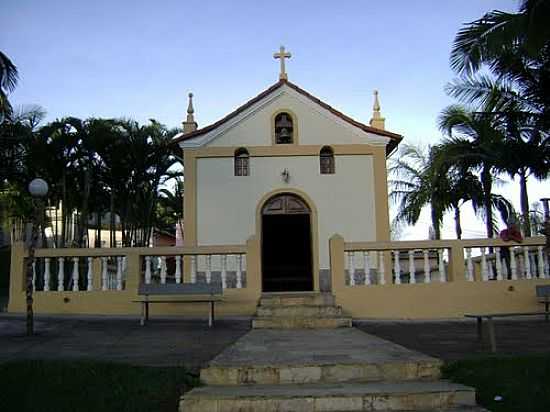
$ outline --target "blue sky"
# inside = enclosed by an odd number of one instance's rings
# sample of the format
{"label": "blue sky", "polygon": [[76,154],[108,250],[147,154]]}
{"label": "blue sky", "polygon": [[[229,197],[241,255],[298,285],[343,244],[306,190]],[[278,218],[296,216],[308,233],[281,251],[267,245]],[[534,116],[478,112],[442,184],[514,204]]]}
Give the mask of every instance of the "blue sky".
{"label": "blue sky", "polygon": [[477,19],[490,10],[516,11],[518,4],[516,0],[481,0],[291,1],[160,1],[1,0],[0,12],[3,18],[0,49],[10,56],[19,69],[21,78],[17,89],[10,99],[15,104],[39,104],[47,110],[49,120],[68,115],[80,117],[130,117],[142,122],[152,117],[171,127],[179,126],[185,114],[188,91],[195,93],[196,118],[201,127],[220,118],[276,81],[279,67],[272,55],[282,43],[293,55],[287,65],[290,80],[333,106],[358,120],[367,122],[371,114],[373,89],[379,89],[382,108],[388,130],[403,134],[410,143],[432,143],[441,137],[435,125],[438,112],[453,101],[443,91],[444,84],[454,77],[449,67],[449,54],[454,36],[463,23]]}

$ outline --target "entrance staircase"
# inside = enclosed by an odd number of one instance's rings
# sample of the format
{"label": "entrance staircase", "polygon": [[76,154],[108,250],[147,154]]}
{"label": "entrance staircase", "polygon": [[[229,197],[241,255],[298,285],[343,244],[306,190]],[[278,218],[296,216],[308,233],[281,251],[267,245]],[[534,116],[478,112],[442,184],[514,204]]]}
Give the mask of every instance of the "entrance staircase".
{"label": "entrance staircase", "polygon": [[214,411],[219,412],[274,412],[363,411],[417,411],[480,412],[485,410],[476,406],[475,389],[439,379],[441,361],[368,334],[351,327],[351,319],[344,316],[330,294],[294,294],[290,295],[270,294],[262,297],[253,323],[255,328],[221,353],[201,370],[201,379],[207,386],[196,388],[184,395],[180,402],[180,412]]}
{"label": "entrance staircase", "polygon": [[256,315],[251,322],[254,329],[321,329],[345,327],[352,327],[352,317],[345,316],[342,311],[341,307],[336,305],[334,295],[329,293],[301,292],[294,293],[269,293],[263,294],[259,302]]}

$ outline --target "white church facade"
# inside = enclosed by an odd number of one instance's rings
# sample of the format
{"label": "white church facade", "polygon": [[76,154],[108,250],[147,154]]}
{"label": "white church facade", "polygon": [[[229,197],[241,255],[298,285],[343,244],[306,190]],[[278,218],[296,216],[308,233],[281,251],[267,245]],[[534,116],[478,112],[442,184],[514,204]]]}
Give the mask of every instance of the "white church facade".
{"label": "white church facade", "polygon": [[329,238],[337,232],[351,241],[389,241],[389,225],[387,197],[386,157],[395,149],[402,136],[385,130],[376,91],[372,118],[369,126],[351,119],[287,80],[282,70],[279,81],[216,123],[197,130],[191,96],[183,134],[175,138],[184,152],[185,188],[184,220],[185,224],[185,246],[202,246],[226,244],[243,244],[253,236],[260,240],[261,292],[312,291],[330,291]]}

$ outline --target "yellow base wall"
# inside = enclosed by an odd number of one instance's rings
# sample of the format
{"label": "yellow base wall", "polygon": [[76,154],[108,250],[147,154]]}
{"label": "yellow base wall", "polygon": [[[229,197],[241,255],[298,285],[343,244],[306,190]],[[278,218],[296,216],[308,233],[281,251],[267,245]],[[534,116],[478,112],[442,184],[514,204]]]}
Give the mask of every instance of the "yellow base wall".
{"label": "yellow base wall", "polygon": [[447,283],[413,284],[364,286],[345,287],[337,291],[336,297],[337,303],[342,306],[345,312],[356,318],[417,319],[462,318],[464,314],[491,313],[524,312],[535,312],[544,310],[544,306],[538,303],[535,293],[535,285],[550,285],[550,280],[533,279],[529,280]]}

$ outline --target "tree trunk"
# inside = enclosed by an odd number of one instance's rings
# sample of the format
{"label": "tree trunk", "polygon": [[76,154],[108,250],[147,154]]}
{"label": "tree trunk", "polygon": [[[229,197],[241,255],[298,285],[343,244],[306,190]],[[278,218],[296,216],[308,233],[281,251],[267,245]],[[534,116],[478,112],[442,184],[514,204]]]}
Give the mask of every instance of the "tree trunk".
{"label": "tree trunk", "polygon": [[434,229],[435,239],[438,240],[441,238],[440,227],[440,221],[439,221],[437,212],[432,202],[431,209],[431,217],[433,229]]}
{"label": "tree trunk", "polygon": [[527,183],[528,177],[525,169],[522,169],[519,174],[520,182],[520,202],[522,217],[523,222],[524,236],[527,237],[531,236],[531,229],[529,213],[529,202],[527,188]]}
{"label": "tree trunk", "polygon": [[483,198],[484,207],[486,215],[486,225],[487,235],[490,239],[494,237],[494,231],[493,214],[491,198],[492,194],[492,179],[490,167],[485,165],[481,173],[481,178],[483,189]]}
{"label": "tree trunk", "polygon": [[65,171],[63,171],[61,184],[62,188],[62,206],[61,211],[62,215],[61,234],[61,242],[60,247],[64,249],[66,241],[67,221],[67,205],[66,182],[66,175]]}
{"label": "tree trunk", "polygon": [[454,205],[454,210],[455,230],[457,238],[457,239],[461,239],[462,237],[461,221],[460,210],[457,204],[455,207]]}
{"label": "tree trunk", "polygon": [[114,205],[115,200],[114,197],[114,191],[113,193],[114,188],[112,187],[111,186],[110,201],[110,247],[112,248],[116,246],[115,237],[115,224]]}

